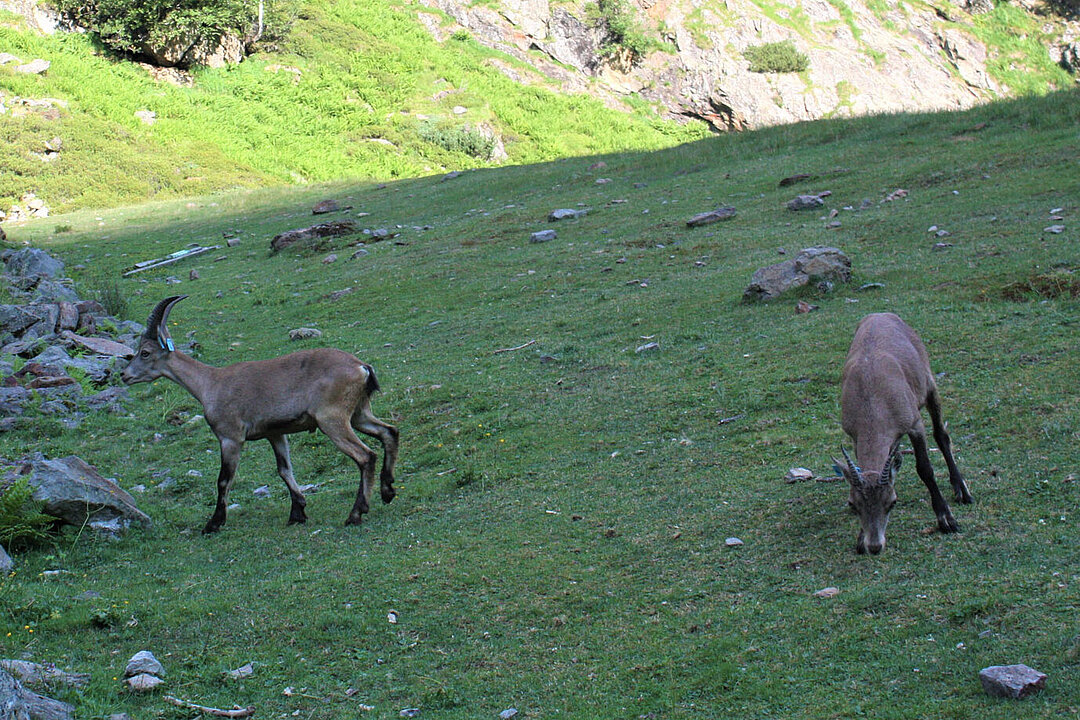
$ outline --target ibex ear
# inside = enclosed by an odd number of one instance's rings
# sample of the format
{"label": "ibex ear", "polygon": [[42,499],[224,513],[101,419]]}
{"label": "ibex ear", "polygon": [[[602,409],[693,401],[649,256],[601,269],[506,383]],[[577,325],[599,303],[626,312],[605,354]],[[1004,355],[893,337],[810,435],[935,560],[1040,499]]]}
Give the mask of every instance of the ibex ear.
{"label": "ibex ear", "polygon": [[167,327],[168,316],[175,304],[188,297],[186,294],[178,296],[172,296],[164,299],[157,304],[149,316],[144,337],[157,342],[162,349],[172,352],[175,348]]}

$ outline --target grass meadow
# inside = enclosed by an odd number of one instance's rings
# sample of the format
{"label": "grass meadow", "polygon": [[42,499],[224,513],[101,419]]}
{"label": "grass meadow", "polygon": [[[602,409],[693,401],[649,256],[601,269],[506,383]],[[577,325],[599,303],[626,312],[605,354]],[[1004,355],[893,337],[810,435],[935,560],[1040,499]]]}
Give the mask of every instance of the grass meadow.
{"label": "grass meadow", "polygon": [[[359,528],[342,527],[359,479],[355,468],[320,435],[292,436],[297,481],[316,484],[305,525],[286,527],[289,503],[266,443],[249,444],[239,466],[228,523],[217,536],[199,534],[214,502],[217,448],[193,398],[165,380],[133,388],[129,415],[91,417],[76,431],[47,416],[0,437],[1,456],[77,454],[123,486],[148,485],[139,502],[155,526],[114,541],[69,529],[51,545],[16,555],[17,572],[0,582],[2,652],[92,673],[89,689],[73,697],[80,717],[189,718],[154,694],[129,694],[118,680],[130,655],[148,648],[166,665],[168,693],[213,707],[255,706],[260,718],[395,718],[406,707],[428,718],[492,718],[511,706],[524,718],[1061,718],[1080,713],[1079,395],[1080,93],[1066,92],[957,113],[824,121],[707,139],[653,152],[624,152],[410,179],[248,190],[61,216],[6,229],[11,246],[28,244],[58,253],[81,288],[193,242],[222,245],[221,251],[119,281],[137,321],[166,294],[190,294],[172,313],[173,337],[198,340],[200,360],[217,365],[323,344],[348,349],[376,367],[383,389],[373,409],[402,430],[397,500],[375,506]],[[910,458],[903,464],[885,552],[873,558],[854,554],[857,521],[846,509],[846,487],[836,482],[784,482],[788,468],[803,466],[826,478],[842,441],[838,404],[840,368],[858,318],[877,310],[897,312],[919,331],[931,354],[956,455],[977,503],[952,507],[963,532],[942,536]],[[854,262],[852,284],[798,295],[820,309],[797,315],[794,297],[752,306],[739,301],[753,271],[818,243],[840,247]],[[270,255],[273,234],[314,223],[311,206],[334,197],[364,226],[399,232],[350,260],[358,236]],[[978,684],[981,667],[1024,662],[1050,675],[1045,691],[1021,702],[989,698]],[[826,191],[842,227],[827,229],[826,213],[785,210],[795,193]],[[738,208],[732,221],[688,230],[686,219],[725,203]],[[559,207],[589,208],[581,219],[548,224],[547,213]],[[302,326],[322,329],[321,339],[291,343],[287,330]],[[819,176],[792,188],[777,182],[798,172]],[[222,674],[249,662],[254,675],[235,681]],[[552,242],[529,243],[530,232],[556,229]],[[252,497],[266,483],[272,497]]]}

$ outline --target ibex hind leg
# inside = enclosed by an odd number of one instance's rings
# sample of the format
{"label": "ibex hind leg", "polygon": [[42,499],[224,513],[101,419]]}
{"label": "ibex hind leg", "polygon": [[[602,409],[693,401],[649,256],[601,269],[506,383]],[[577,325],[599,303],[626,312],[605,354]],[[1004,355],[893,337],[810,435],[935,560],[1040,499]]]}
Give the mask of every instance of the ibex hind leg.
{"label": "ibex hind leg", "polygon": [[268,439],[273,449],[277,465],[277,470],[279,475],[285,483],[290,494],[291,502],[290,514],[287,525],[306,523],[307,517],[305,511],[306,499],[295,481],[291,464],[288,441],[285,435],[268,437]]}
{"label": "ibex hind leg", "polygon": [[318,420],[319,427],[334,443],[341,451],[355,462],[361,473],[361,481],[355,503],[346,520],[345,525],[360,524],[362,515],[369,511],[369,499],[374,477],[374,471],[376,460],[375,455],[354,433],[348,423],[347,418],[343,418],[340,422],[336,421],[325,422],[321,419]]}
{"label": "ibex hind leg", "polygon": [[372,414],[369,406],[365,403],[353,414],[350,425],[358,431],[378,439],[383,446],[384,452],[382,467],[380,473],[380,494],[384,503],[389,503],[396,497],[396,492],[393,486],[394,480],[394,470],[398,454],[399,436],[397,428],[379,419]]}
{"label": "ibex hind leg", "polygon": [[951,439],[945,427],[942,417],[939,398],[936,391],[931,393],[927,400],[927,408],[931,419],[934,439],[948,466],[950,480],[956,500],[965,504],[973,503],[973,498],[954,459],[951,447]]}

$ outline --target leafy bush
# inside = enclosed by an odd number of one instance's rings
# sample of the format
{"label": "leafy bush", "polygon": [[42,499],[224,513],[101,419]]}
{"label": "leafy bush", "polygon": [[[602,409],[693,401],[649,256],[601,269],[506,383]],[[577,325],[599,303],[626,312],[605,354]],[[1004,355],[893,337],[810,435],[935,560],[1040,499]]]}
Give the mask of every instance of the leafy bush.
{"label": "leafy bush", "polygon": [[256,3],[245,0],[222,0],[169,2],[165,0],[55,0],[56,7],[65,16],[99,36],[104,45],[123,52],[140,53],[147,43],[158,47],[181,40],[196,42],[202,41],[213,42],[229,31],[250,40],[260,36],[268,40],[286,34],[296,16],[297,0],[272,0]]}
{"label": "leafy bush", "polygon": [[586,6],[586,15],[591,25],[605,31],[605,40],[600,49],[600,56],[609,59],[623,59],[625,63],[631,65],[655,47],[656,43],[645,34],[629,0],[598,0]]}
{"label": "leafy bush", "polygon": [[788,73],[805,71],[809,65],[809,58],[798,50],[791,41],[783,41],[748,47],[743,53],[744,57],[750,61],[750,71],[760,73]]}
{"label": "leafy bush", "polygon": [[6,484],[0,483],[0,544],[6,547],[31,545],[49,539],[44,529],[54,522],[53,518],[41,513],[41,503],[33,499],[32,492],[27,479],[20,478]]}
{"label": "leafy bush", "polygon": [[495,139],[476,130],[439,124],[428,123],[420,126],[418,132],[419,136],[425,141],[435,144],[451,152],[459,152],[479,159],[486,160],[490,159],[495,147]]}

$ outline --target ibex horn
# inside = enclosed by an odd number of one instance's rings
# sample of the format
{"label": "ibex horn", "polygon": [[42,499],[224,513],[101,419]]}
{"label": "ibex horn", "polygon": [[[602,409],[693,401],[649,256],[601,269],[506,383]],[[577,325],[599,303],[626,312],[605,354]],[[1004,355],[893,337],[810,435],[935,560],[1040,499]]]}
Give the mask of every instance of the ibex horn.
{"label": "ibex horn", "polygon": [[187,295],[180,295],[166,298],[160,301],[152,311],[148,319],[145,333],[146,337],[157,341],[162,348],[171,351],[175,349],[170,335],[167,328],[167,320],[172,308],[175,304],[188,297]]}
{"label": "ibex horn", "polygon": [[851,473],[851,475],[857,479],[859,485],[865,484],[860,469],[853,462],[843,445],[841,445],[841,451]]}

